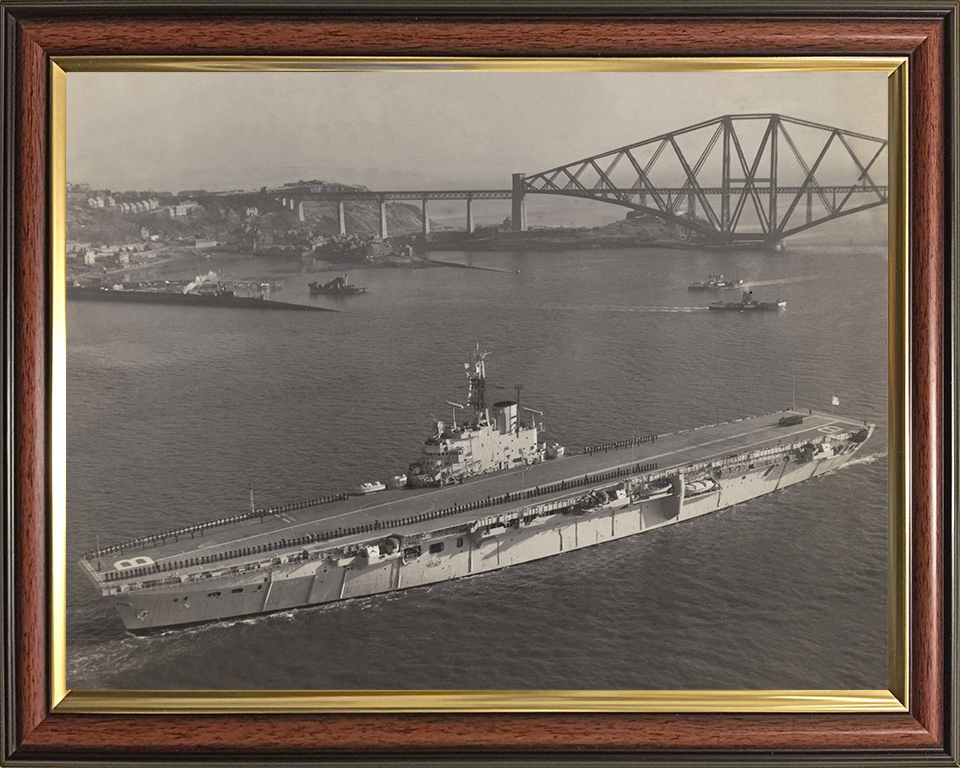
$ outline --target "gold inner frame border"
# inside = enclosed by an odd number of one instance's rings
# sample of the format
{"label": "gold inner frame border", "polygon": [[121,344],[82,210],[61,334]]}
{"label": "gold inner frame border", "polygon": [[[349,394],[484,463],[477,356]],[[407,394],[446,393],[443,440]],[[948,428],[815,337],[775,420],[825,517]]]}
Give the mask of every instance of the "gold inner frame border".
{"label": "gold inner frame border", "polygon": [[[909,384],[909,254],[908,61],[906,57],[822,57],[568,58],[138,56],[53,56],[49,72],[50,125],[49,208],[51,304],[50,414],[51,473],[49,625],[50,707],[56,713],[141,714],[279,712],[425,713],[486,712],[519,713],[879,713],[906,712],[909,708],[910,467],[906,439],[910,435]],[[888,265],[888,402],[889,434],[888,527],[888,690],[657,690],[627,691],[558,690],[522,691],[387,691],[71,691],[66,686],[66,355],[65,281],[66,243],[66,105],[67,72],[301,72],[388,71],[511,72],[885,72],[888,77]]]}

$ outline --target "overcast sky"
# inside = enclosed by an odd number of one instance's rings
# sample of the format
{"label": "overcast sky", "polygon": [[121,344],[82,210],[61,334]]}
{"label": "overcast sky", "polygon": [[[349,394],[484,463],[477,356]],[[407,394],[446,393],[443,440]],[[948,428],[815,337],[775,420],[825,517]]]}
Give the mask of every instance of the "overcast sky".
{"label": "overcast sky", "polygon": [[456,72],[416,73],[345,72],[341,73],[68,73],[67,78],[67,116],[68,180],[116,190],[244,189],[314,178],[365,185],[371,189],[434,188],[509,188],[511,172],[533,173],[727,113],[775,112],[880,137],[887,134],[887,81],[884,73],[490,73]]}

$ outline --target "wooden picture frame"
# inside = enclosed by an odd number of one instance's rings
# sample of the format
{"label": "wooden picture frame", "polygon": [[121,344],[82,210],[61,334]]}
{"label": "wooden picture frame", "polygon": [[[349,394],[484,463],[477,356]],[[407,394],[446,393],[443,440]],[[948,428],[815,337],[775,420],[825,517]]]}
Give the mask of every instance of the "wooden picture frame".
{"label": "wooden picture frame", "polygon": [[[3,222],[7,460],[4,591],[3,763],[23,765],[217,762],[412,763],[569,762],[811,764],[958,765],[956,417],[957,2],[596,4],[583,9],[567,5],[433,5],[149,2],[134,5],[82,0],[70,3],[3,2]],[[50,127],[55,106],[52,63],[58,56],[147,56],[624,56],[906,56],[910,87],[907,120],[909,286],[903,286],[910,331],[908,435],[910,525],[905,554],[910,567],[907,711],[796,714],[777,712],[724,713],[632,712],[423,712],[182,714],[156,707],[153,714],[70,712],[52,705],[50,589],[55,582],[49,545],[54,488],[51,420],[52,280],[49,266],[52,189],[64,181],[50,165]]]}

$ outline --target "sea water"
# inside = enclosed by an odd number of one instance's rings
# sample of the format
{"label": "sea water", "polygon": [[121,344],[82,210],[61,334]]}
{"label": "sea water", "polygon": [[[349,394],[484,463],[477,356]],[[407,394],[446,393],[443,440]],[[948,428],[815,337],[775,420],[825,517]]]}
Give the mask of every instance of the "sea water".
{"label": "sea water", "polygon": [[[840,246],[809,240],[780,253],[657,249],[435,254],[436,258],[488,269],[443,268],[350,270],[350,282],[368,287],[359,298],[310,297],[307,283],[334,275],[302,273],[299,262],[253,258],[171,264],[150,277],[189,277],[213,266],[221,277],[283,281],[281,300],[328,306],[338,313],[297,313],[82,302],[67,305],[67,686],[74,689],[458,689],[885,688],[887,593],[887,260],[883,245]],[[248,510],[251,487],[258,507],[341,491],[403,471],[419,453],[422,440],[466,398],[464,367],[477,341],[488,352],[489,400],[514,398],[520,384],[521,405],[541,411],[546,436],[572,448],[767,413],[795,404],[829,411],[835,395],[838,414],[879,424],[858,457],[831,475],[667,529],[459,581],[318,607],[134,637],[75,565],[84,550]],[[708,312],[709,300],[740,300],[739,291],[690,292],[686,286],[716,272],[745,279],[757,300],[786,299],[784,312],[747,314]]]}

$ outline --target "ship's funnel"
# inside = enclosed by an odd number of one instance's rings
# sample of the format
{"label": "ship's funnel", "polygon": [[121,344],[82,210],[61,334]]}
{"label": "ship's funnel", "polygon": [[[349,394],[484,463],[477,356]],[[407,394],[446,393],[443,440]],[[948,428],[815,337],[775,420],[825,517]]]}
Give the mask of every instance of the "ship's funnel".
{"label": "ship's funnel", "polygon": [[508,434],[514,432],[517,426],[518,408],[518,404],[514,401],[501,401],[494,404],[494,417],[497,429],[500,434]]}

